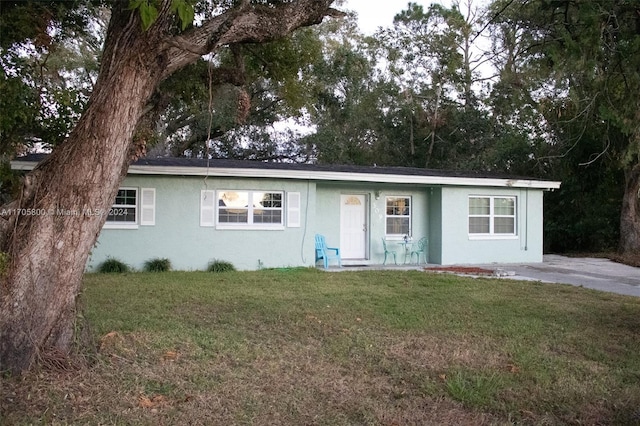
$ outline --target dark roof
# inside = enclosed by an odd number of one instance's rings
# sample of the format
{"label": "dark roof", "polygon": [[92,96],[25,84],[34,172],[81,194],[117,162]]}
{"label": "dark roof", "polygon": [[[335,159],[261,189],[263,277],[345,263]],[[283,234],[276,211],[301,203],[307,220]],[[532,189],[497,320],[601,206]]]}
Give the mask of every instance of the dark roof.
{"label": "dark roof", "polygon": [[[548,181],[543,179],[510,175],[503,173],[497,173],[473,171],[461,171],[417,168],[413,167],[394,167],[343,165],[324,165],[301,163],[267,162],[244,160],[216,159],[180,158],[170,157],[143,157],[131,165],[156,167],[205,168],[251,169],[270,170],[291,170],[315,172],[329,172],[363,174],[380,174],[404,176],[437,176],[457,178],[502,179],[510,179]],[[38,153],[16,158],[15,161],[39,163],[49,155]]]}

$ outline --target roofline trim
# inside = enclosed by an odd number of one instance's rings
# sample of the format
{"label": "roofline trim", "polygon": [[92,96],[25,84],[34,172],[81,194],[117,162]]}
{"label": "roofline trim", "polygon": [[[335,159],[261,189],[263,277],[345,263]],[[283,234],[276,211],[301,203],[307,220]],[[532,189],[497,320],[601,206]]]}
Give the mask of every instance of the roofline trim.
{"label": "roofline trim", "polygon": [[[465,186],[481,186],[544,189],[559,189],[562,182],[554,181],[544,181],[529,179],[483,178],[411,175],[322,171],[289,170],[281,169],[194,167],[166,166],[137,165],[133,164],[129,167],[128,174],[145,175],[163,175],[229,177],[256,178],[274,178],[304,180],[361,182],[405,184],[438,185]],[[10,163],[14,170],[30,171],[36,166],[36,162],[14,160]]]}

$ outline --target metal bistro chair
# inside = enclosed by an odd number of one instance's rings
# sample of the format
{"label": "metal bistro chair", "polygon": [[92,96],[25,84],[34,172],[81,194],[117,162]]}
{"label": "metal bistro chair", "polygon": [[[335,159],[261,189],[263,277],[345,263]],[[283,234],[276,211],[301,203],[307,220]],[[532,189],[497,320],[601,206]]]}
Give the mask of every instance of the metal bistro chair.
{"label": "metal bistro chair", "polygon": [[426,264],[428,263],[427,258],[428,240],[426,237],[422,237],[415,245],[415,250],[412,250],[410,254],[410,262],[414,254],[416,255],[416,263],[420,265],[420,256],[423,255]]}
{"label": "metal bistro chair", "polygon": [[340,252],[339,248],[327,247],[324,235],[316,234],[315,237],[315,253],[316,251],[315,260],[316,262],[321,259],[323,260],[324,269],[328,269],[330,259],[337,259],[339,268],[341,265],[341,259]]}
{"label": "metal bistro chair", "polygon": [[383,265],[387,264],[386,263],[388,253],[393,255],[394,262],[397,266],[397,262],[396,251],[388,250],[386,242],[387,241],[383,238],[382,237],[382,241],[384,252],[384,258]]}

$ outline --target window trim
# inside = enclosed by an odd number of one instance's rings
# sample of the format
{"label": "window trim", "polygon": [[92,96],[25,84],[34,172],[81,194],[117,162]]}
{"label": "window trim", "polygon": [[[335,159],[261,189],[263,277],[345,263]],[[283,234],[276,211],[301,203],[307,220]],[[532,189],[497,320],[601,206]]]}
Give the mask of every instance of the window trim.
{"label": "window trim", "polygon": [[139,229],[140,219],[139,217],[140,213],[140,188],[136,187],[119,187],[118,192],[121,190],[134,190],[136,193],[136,201],[135,205],[123,205],[115,204],[115,199],[109,208],[128,207],[135,206],[135,222],[113,222],[108,221],[108,211],[106,212],[107,218],[103,226],[104,229]]}
{"label": "window trim", "polygon": [[[518,207],[517,196],[507,195],[468,195],[467,214],[467,232],[470,240],[507,240],[518,239]],[[489,233],[474,233],[470,232],[470,219],[473,217],[489,217]],[[489,199],[489,215],[472,215],[470,211],[471,203],[471,199]],[[506,199],[513,200],[514,211],[512,215],[495,215],[495,199]],[[513,233],[495,233],[495,218],[505,218],[513,218]]]}
{"label": "window trim", "polygon": [[[215,191],[215,197],[214,201],[215,205],[215,225],[216,229],[227,230],[285,230],[285,216],[287,212],[285,207],[285,191],[281,190],[275,190],[267,189],[263,190],[257,189],[219,189]],[[219,207],[220,194],[222,192],[244,192],[248,193],[249,199],[249,205],[247,208],[247,223],[235,223],[219,222],[220,206]],[[280,223],[268,224],[270,223],[254,223],[253,220],[253,197],[255,193],[260,193],[281,194]],[[268,208],[271,210],[279,210],[276,208]]]}
{"label": "window trim", "polygon": [[[406,235],[411,236],[412,234],[413,205],[413,201],[412,196],[408,195],[386,195],[384,203],[384,224],[385,238],[392,240],[396,239],[400,240]],[[409,215],[387,215],[387,203],[390,198],[404,198],[409,200]],[[396,234],[388,233],[387,223],[387,219],[391,217],[396,218],[400,217],[404,217],[408,218],[409,225],[409,229],[407,233]]]}

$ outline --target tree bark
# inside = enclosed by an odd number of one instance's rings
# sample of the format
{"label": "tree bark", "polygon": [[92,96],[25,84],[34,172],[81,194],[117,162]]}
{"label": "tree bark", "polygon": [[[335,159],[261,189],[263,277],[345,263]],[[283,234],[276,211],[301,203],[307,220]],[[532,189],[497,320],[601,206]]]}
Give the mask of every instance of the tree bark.
{"label": "tree bark", "polygon": [[27,370],[38,353],[53,348],[65,353],[69,352],[73,337],[76,300],[88,256],[106,219],[104,213],[112,203],[119,184],[127,170],[130,141],[144,104],[152,93],[159,79],[158,69],[163,69],[161,57],[154,57],[144,49],[150,38],[143,34],[138,20],[125,10],[113,10],[100,74],[87,108],[69,138],[64,142],[26,178],[19,204],[22,214],[14,216],[7,251],[11,260],[2,288],[0,355],[1,368],[16,371]]}
{"label": "tree bark", "polygon": [[[29,368],[38,354],[53,348],[67,355],[72,347],[76,314],[76,302],[89,253],[96,241],[118,189],[132,159],[132,137],[146,103],[159,83],[170,74],[198,59],[201,54],[219,48],[222,43],[239,43],[247,41],[264,41],[283,36],[299,27],[320,22],[325,15],[334,13],[329,7],[334,0],[302,0],[273,7],[252,7],[246,2],[213,18],[215,25],[205,24],[179,37],[171,36],[175,18],[170,11],[171,0],[163,0],[158,18],[147,31],[143,31],[136,11],[129,10],[127,1],[116,2],[108,29],[100,73],[87,108],[69,138],[55,149],[48,159],[26,176],[21,196],[15,206],[21,214],[12,216],[1,225],[4,231],[3,249],[11,258],[0,287],[0,371],[19,372]],[[260,23],[273,22],[274,14],[289,13],[281,16],[277,25],[264,27]],[[192,51],[180,50],[179,45],[187,41]]]}
{"label": "tree bark", "polygon": [[625,189],[623,197],[621,212],[619,252],[624,255],[640,255],[640,164],[636,164],[635,166],[625,172]]}

